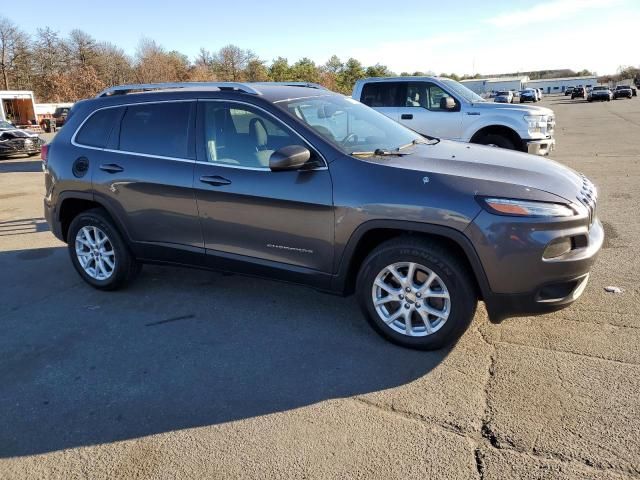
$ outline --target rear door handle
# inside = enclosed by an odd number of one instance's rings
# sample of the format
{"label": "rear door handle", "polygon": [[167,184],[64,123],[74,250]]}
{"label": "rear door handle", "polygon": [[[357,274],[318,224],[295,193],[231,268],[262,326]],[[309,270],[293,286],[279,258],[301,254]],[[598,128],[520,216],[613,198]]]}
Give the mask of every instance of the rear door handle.
{"label": "rear door handle", "polygon": [[228,185],[232,183],[231,181],[223,177],[219,176],[201,176],[200,179],[201,182],[209,184],[215,186],[219,186]]}
{"label": "rear door handle", "polygon": [[408,120],[413,119],[413,114],[402,114],[401,117],[402,120]]}
{"label": "rear door handle", "polygon": [[124,169],[120,166],[116,164],[104,164],[99,166],[100,170],[110,173],[115,173],[122,172]]}

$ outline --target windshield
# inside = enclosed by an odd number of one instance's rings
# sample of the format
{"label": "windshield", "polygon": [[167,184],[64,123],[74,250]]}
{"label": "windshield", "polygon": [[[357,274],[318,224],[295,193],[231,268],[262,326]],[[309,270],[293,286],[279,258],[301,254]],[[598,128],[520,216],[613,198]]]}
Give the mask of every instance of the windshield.
{"label": "windshield", "polygon": [[501,91],[497,92],[497,95],[500,96],[508,96],[509,94],[509,92],[505,91]]}
{"label": "windshield", "polygon": [[471,103],[485,102],[486,100],[481,97],[460,83],[450,79],[443,78],[439,80],[449,89],[460,97]]}
{"label": "windshield", "polygon": [[282,100],[274,103],[279,107],[285,110],[309,126],[343,152],[347,154],[360,153],[372,153],[377,150],[390,151],[397,151],[402,147],[416,143],[426,141],[423,137],[376,111],[350,98],[337,95],[326,95],[317,97],[289,100]]}
{"label": "windshield", "polygon": [[606,90],[606,87],[598,86],[597,86],[593,88],[594,91],[599,90]]}

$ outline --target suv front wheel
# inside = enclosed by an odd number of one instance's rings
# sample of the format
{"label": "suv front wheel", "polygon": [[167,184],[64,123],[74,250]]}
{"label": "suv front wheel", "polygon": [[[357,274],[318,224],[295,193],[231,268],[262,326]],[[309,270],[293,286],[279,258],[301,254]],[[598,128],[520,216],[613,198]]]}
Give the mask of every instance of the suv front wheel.
{"label": "suv front wheel", "polygon": [[356,289],[360,304],[369,322],[377,332],[393,342],[406,347],[425,350],[439,349],[456,341],[468,327],[476,310],[477,298],[468,269],[447,250],[438,244],[426,240],[405,238],[391,240],[380,245],[371,252],[362,264],[358,277]]}
{"label": "suv front wheel", "polygon": [[140,270],[141,266],[131,254],[117,229],[104,210],[96,208],[81,213],[71,222],[67,236],[68,247],[73,265],[84,280],[95,288],[105,290],[114,290],[121,287],[133,279]]}

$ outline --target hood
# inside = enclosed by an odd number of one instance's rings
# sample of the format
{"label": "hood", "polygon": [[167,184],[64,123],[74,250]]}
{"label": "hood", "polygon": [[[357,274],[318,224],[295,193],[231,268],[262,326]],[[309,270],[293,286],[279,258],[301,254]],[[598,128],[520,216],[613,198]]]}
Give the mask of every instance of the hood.
{"label": "hood", "polygon": [[515,104],[505,104],[498,106],[490,102],[482,103],[474,103],[473,108],[478,110],[491,109],[494,111],[506,111],[507,114],[514,112],[515,113],[519,112],[523,115],[554,115],[553,110],[545,107],[531,105]]}
{"label": "hood", "polygon": [[397,157],[384,157],[384,163],[389,166],[420,171],[434,175],[449,175],[468,180],[467,184],[472,186],[475,194],[482,195],[509,196],[518,191],[522,198],[536,199],[536,191],[545,192],[575,204],[577,196],[583,186],[584,178],[573,170],[551,159],[500,148],[443,140],[436,144],[416,146],[409,154]]}
{"label": "hood", "polygon": [[16,137],[22,137],[33,138],[38,137],[40,136],[36,133],[25,129],[11,128],[12,129],[0,129],[3,133],[14,133]]}

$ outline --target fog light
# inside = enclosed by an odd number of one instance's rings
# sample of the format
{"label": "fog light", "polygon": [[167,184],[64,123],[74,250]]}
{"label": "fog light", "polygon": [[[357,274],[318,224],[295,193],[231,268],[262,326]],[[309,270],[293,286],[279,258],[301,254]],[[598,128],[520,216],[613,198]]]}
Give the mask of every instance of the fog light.
{"label": "fog light", "polygon": [[571,251],[572,247],[572,243],[570,238],[563,238],[557,239],[548,244],[544,252],[543,257],[547,259],[561,256]]}

